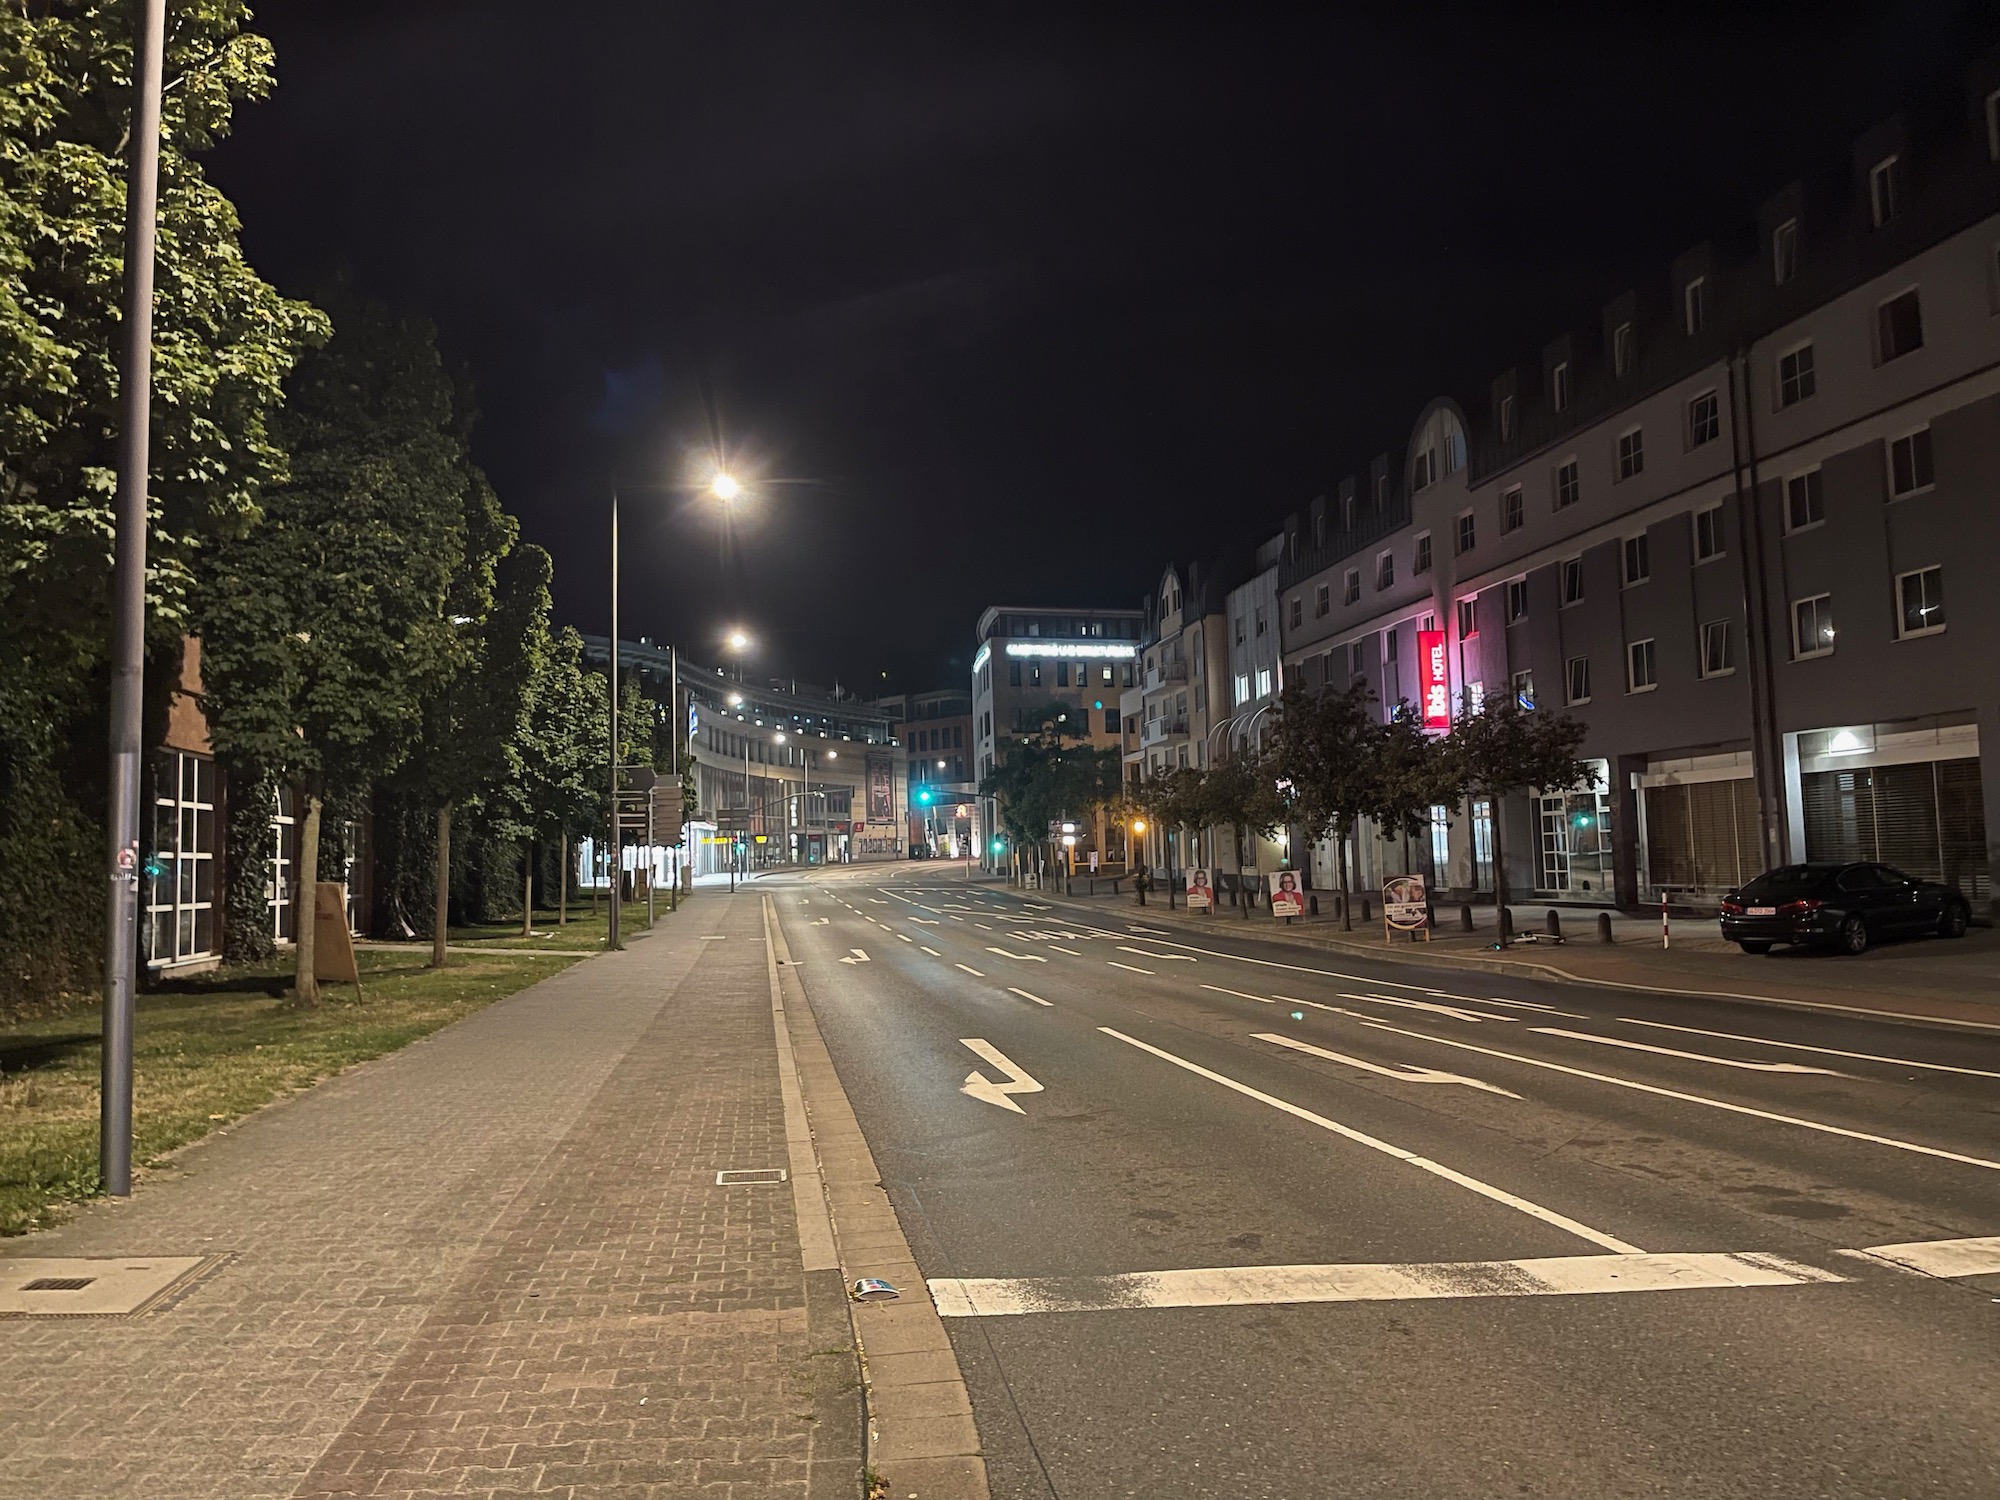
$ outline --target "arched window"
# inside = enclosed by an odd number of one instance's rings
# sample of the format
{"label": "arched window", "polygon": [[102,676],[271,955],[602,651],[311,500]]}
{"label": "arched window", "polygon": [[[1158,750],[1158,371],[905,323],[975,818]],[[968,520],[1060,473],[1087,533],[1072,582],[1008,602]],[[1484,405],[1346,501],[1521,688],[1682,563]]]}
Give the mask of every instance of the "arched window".
{"label": "arched window", "polygon": [[1411,449],[1410,487],[1413,494],[1464,468],[1466,461],[1466,440],[1463,426],[1456,413],[1447,407],[1440,407],[1431,413],[1418,433]]}

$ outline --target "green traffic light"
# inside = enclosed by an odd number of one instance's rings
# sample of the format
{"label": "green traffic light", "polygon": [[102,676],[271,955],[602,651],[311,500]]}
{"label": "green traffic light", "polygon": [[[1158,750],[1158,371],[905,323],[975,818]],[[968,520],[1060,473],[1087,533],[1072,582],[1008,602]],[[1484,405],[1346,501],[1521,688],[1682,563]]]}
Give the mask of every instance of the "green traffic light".
{"label": "green traffic light", "polygon": [[992,851],[996,854],[1004,852],[1004,841],[997,838],[992,841]]}
{"label": "green traffic light", "polygon": [[921,804],[929,804],[932,799],[932,794],[928,787],[919,789],[918,799]]}

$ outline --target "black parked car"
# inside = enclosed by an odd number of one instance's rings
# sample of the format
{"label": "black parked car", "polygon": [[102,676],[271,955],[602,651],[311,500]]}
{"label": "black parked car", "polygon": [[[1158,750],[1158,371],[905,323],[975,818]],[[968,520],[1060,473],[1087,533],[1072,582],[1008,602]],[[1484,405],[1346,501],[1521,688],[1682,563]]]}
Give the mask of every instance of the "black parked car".
{"label": "black parked car", "polygon": [[1808,863],[1777,868],[1758,877],[1721,901],[1721,935],[1752,954],[1765,954],[1777,943],[1831,946],[1851,954],[1863,952],[1870,942],[1884,936],[1927,933],[1954,938],[1964,936],[1970,921],[1970,905],[1957,890],[1932,881],[1910,877],[1890,867],[1871,863]]}

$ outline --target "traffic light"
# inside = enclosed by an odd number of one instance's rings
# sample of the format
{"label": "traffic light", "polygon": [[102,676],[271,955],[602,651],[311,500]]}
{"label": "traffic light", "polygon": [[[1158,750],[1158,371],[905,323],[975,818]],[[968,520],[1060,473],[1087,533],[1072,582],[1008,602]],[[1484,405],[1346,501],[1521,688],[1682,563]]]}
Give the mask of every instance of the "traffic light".
{"label": "traffic light", "polygon": [[920,785],[917,792],[917,799],[920,805],[928,806],[933,801],[933,793],[929,785]]}

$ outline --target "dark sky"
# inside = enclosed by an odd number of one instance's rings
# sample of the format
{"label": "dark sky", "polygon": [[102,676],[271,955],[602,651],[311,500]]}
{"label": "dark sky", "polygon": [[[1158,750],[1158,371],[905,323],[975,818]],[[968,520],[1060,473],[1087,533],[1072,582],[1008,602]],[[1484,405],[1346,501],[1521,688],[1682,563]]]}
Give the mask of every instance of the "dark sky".
{"label": "dark sky", "polygon": [[[724,626],[740,620],[759,640],[761,671],[900,689],[963,681],[975,614],[988,603],[1132,604],[1166,561],[1250,541],[1407,432],[1432,395],[1466,396],[1698,240],[1733,234],[1770,189],[1845,158],[1849,137],[1908,98],[1955,86],[1958,66],[1995,37],[1997,7],[1929,1],[1874,7],[1571,7],[1569,16],[1504,7],[1374,6],[1378,20],[1245,3],[1037,6],[622,3],[618,0],[268,0],[256,21],[279,49],[275,99],[245,110],[211,170],[240,207],[254,263],[295,293],[335,270],[396,306],[429,315],[474,376],[484,417],[475,450],[528,535],[555,553],[558,617],[604,630],[608,474],[683,486],[627,498],[622,624],[713,661]],[[718,430],[755,491],[726,544],[712,505],[688,493]]]}

